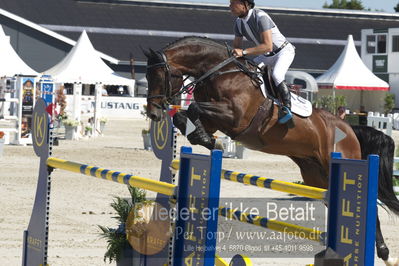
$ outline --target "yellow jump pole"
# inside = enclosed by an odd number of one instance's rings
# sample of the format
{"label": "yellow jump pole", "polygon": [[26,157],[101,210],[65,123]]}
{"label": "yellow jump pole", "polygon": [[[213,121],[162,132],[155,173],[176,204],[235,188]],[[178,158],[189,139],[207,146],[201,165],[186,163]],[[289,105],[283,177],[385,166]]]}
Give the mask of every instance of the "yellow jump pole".
{"label": "yellow jump pole", "polygon": [[146,178],[141,177],[119,172],[97,167],[82,164],[52,157],[47,159],[47,165],[51,167],[82,174],[95,177],[104,179],[122,184],[128,184],[131,186],[160,193],[166,195],[171,196],[175,196],[176,185],[175,185],[164,182],[157,181]]}
{"label": "yellow jump pole", "polygon": [[[246,174],[222,169],[221,176],[222,179],[254,186],[270,189],[282,192],[289,193],[310,198],[320,200],[326,200],[327,190],[319,188],[288,182],[281,181],[269,178]],[[179,160],[173,160],[172,163],[171,168],[175,170],[179,170]]]}
{"label": "yellow jump pole", "polygon": [[324,243],[324,238],[325,232],[321,232],[321,231],[310,228],[300,226],[280,221],[268,219],[268,218],[241,212],[239,211],[224,207],[219,207],[219,215],[223,216],[230,219],[237,220],[242,222],[252,224],[261,227],[270,229],[276,231],[286,233],[294,233],[298,238],[301,237],[314,241],[321,243]]}

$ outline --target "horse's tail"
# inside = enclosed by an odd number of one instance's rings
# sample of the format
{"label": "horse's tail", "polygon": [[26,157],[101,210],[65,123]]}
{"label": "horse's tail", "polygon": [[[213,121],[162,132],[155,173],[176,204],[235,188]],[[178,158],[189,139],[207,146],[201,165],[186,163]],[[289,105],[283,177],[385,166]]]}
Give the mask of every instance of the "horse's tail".
{"label": "horse's tail", "polygon": [[395,144],[392,138],[380,131],[368,126],[352,126],[353,129],[360,143],[362,156],[362,159],[366,160],[369,154],[375,154],[380,156],[378,187],[378,199],[382,202],[392,211],[399,216],[399,201],[397,198],[393,189],[393,164]]}

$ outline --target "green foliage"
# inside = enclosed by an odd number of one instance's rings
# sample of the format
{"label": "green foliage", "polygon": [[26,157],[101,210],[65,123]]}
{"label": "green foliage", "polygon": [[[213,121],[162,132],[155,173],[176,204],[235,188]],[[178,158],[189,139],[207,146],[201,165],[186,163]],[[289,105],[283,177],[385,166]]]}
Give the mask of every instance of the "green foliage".
{"label": "green foliage", "polygon": [[387,93],[384,100],[384,111],[386,114],[390,113],[395,106],[395,95],[391,93]]}
{"label": "green foliage", "polygon": [[102,233],[100,233],[101,237],[106,239],[107,243],[107,250],[104,256],[104,263],[108,259],[110,264],[113,260],[118,261],[120,258],[122,253],[125,248],[130,246],[127,239],[125,229],[125,224],[130,213],[135,204],[146,202],[146,191],[134,187],[128,186],[129,191],[131,200],[126,199],[116,196],[113,201],[110,205],[116,212],[116,216],[111,217],[117,220],[119,225],[118,229],[109,228],[104,226],[98,225]]}
{"label": "green foliage", "polygon": [[126,243],[128,245],[130,244],[125,242],[127,242],[125,233],[119,230],[114,229],[98,225],[102,232],[101,235],[103,238],[107,239],[107,250],[105,254],[104,255],[104,261],[105,263],[108,257],[109,263],[112,263],[113,260],[118,261],[120,258],[124,248],[126,247]]}
{"label": "green foliage", "polygon": [[134,187],[130,186],[128,186],[129,191],[131,196],[133,206],[134,205],[137,203],[145,202],[147,200],[146,197],[146,191],[144,190],[138,189]]}
{"label": "green foliage", "polygon": [[399,2],[394,8],[395,12],[399,12]]}
{"label": "green foliage", "polygon": [[65,126],[76,127],[79,125],[79,122],[76,120],[71,119],[67,119],[62,121]]}
{"label": "green foliage", "polygon": [[364,10],[365,9],[361,1],[362,0],[349,0],[351,1],[343,0],[333,0],[332,4],[328,4],[326,1],[322,8],[342,9],[360,10]]}
{"label": "green foliage", "polygon": [[334,99],[333,96],[329,95],[330,96],[323,96],[318,98],[314,103],[316,106],[318,108],[326,110],[335,115],[338,108],[338,107],[343,106],[345,107],[347,105],[345,96],[341,95],[337,95]]}

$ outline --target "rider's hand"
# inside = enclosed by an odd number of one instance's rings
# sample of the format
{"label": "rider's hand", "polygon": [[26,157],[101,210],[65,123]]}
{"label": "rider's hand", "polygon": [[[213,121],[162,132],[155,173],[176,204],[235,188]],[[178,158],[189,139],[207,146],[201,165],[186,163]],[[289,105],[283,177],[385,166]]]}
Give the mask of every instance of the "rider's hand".
{"label": "rider's hand", "polygon": [[237,49],[233,49],[233,53],[232,53],[236,58],[244,56],[243,55],[243,49],[235,48]]}

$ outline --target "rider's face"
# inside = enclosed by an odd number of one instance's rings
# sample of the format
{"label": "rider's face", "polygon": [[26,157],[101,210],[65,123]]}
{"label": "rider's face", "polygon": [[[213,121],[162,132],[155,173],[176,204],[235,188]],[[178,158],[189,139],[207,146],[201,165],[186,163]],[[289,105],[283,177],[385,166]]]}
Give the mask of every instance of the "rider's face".
{"label": "rider's face", "polygon": [[232,14],[238,17],[241,17],[246,14],[247,10],[246,6],[245,6],[244,2],[243,2],[239,0],[230,0],[230,10]]}

